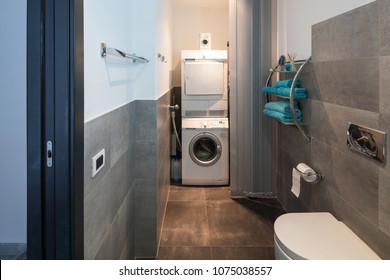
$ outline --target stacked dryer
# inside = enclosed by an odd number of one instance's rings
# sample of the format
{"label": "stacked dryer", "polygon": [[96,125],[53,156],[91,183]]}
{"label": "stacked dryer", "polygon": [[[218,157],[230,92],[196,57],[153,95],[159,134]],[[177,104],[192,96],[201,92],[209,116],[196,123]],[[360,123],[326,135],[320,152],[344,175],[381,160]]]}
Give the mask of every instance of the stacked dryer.
{"label": "stacked dryer", "polygon": [[182,183],[185,185],[227,185],[229,182],[229,133],[228,110],[228,68],[227,51],[223,50],[184,50],[181,54],[181,80],[182,92],[181,96],[182,114]]}

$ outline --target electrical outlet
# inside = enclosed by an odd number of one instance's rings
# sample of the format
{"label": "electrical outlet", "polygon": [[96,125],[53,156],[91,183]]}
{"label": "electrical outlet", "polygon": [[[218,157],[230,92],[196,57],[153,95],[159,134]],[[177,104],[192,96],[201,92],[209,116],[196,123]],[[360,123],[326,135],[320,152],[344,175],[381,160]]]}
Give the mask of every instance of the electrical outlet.
{"label": "electrical outlet", "polygon": [[102,149],[100,152],[93,157],[92,158],[92,178],[95,177],[98,172],[104,167],[105,163],[105,149]]}

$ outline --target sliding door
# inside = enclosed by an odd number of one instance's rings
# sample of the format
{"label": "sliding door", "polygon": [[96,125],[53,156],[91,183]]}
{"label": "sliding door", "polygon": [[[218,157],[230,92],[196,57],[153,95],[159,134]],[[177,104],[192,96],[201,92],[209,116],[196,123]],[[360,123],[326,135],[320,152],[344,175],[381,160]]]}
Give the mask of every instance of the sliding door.
{"label": "sliding door", "polygon": [[78,259],[83,258],[83,139],[84,113],[83,58],[83,0],[27,0],[27,13],[28,26],[27,35],[27,119],[28,164],[27,168],[28,184],[28,211],[27,242],[29,259]]}
{"label": "sliding door", "polygon": [[231,179],[231,195],[236,196],[276,196],[276,146],[275,133],[271,122],[262,115],[264,99],[261,89],[268,75],[272,60],[272,0],[263,1],[249,0],[230,0],[229,6],[230,12],[230,54],[230,137],[231,151],[230,155]]}

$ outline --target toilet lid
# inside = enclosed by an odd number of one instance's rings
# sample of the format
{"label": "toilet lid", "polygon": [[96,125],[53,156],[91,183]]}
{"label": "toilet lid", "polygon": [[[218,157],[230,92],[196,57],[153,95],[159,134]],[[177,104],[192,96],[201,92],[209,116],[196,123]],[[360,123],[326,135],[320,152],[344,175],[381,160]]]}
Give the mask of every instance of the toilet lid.
{"label": "toilet lid", "polygon": [[280,216],[275,222],[274,228],[275,232],[275,240],[284,252],[293,259],[326,260],[347,260],[358,259],[363,260],[376,259],[380,259],[366,244],[343,223],[337,220],[334,216],[329,213],[290,213]]}

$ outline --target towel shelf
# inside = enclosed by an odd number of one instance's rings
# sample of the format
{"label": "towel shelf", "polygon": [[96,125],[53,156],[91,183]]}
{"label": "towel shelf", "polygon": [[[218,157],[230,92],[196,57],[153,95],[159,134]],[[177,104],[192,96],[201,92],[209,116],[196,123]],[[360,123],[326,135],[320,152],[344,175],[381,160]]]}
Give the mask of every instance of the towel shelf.
{"label": "towel shelf", "polygon": [[[310,57],[306,60],[302,61],[303,63],[300,68],[296,71],[291,71],[279,70],[277,65],[274,69],[270,68],[270,73],[266,81],[266,86],[268,87],[270,86],[272,77],[274,73],[294,74],[294,76],[290,90],[290,92],[289,97],[285,97],[279,96],[278,97],[284,98],[288,98],[290,102],[290,108],[291,110],[294,123],[288,123],[280,122],[286,125],[295,125],[306,139],[310,142],[311,138],[309,134],[304,130],[299,122],[294,109],[294,102],[295,98],[294,97],[295,91],[294,91],[300,75],[307,64],[311,63],[311,57]],[[273,94],[271,93],[267,93],[266,96],[266,102],[269,102],[269,94]]]}

